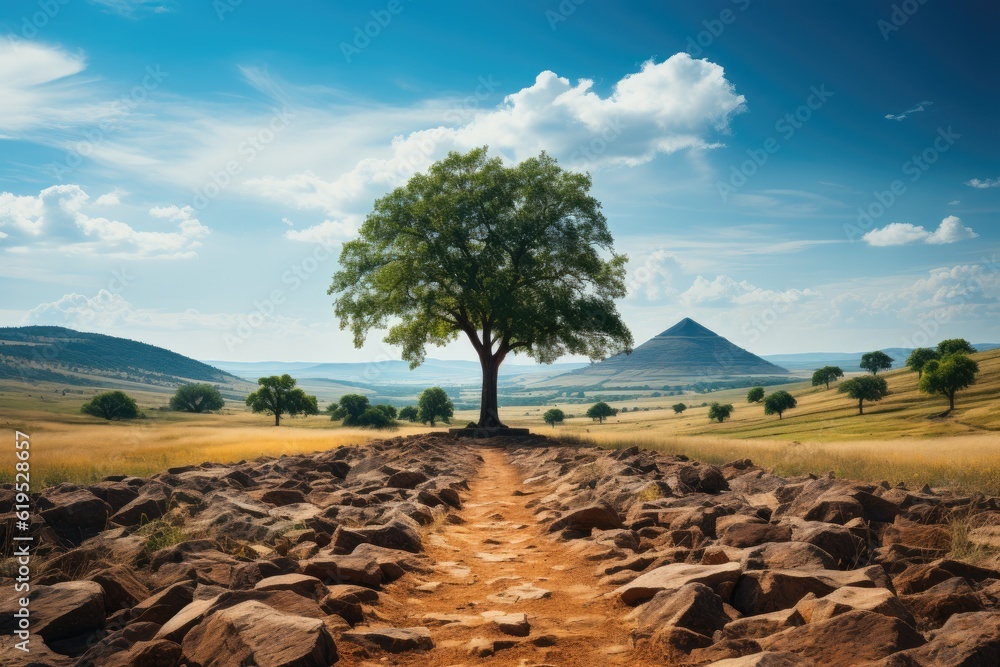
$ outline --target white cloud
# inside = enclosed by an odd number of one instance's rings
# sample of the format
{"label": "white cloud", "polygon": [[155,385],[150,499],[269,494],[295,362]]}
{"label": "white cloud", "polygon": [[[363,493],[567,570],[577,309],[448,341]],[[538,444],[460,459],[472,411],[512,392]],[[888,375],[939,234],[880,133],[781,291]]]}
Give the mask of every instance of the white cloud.
{"label": "white cloud", "polygon": [[971,187],[979,189],[984,189],[1000,187],[1000,178],[988,179],[982,179],[974,178],[964,183]]}
{"label": "white cloud", "polygon": [[150,209],[152,217],[176,222],[180,232],[140,231],[123,222],[87,213],[89,197],[80,185],[53,185],[43,190],[36,196],[20,196],[5,192],[0,193],[0,227],[6,230],[9,249],[33,247],[58,250],[68,254],[98,254],[103,256],[123,258],[163,258],[178,259],[196,257],[195,249],[201,245],[199,239],[209,234],[210,230],[195,219],[193,208],[172,206]]}
{"label": "white cloud", "polygon": [[94,4],[105,7],[107,11],[119,14],[125,16],[133,17],[142,13],[153,13],[157,14],[171,11],[174,7],[174,0],[89,0]]}
{"label": "white cloud", "polygon": [[705,149],[718,146],[712,135],[727,131],[732,116],[745,111],[745,100],[725,77],[723,68],[706,60],[694,60],[682,52],[658,64],[650,60],[615,84],[610,95],[603,97],[593,90],[594,82],[584,78],[574,84],[550,71],[540,73],[532,85],[505,97],[501,105],[463,119],[455,108],[444,112],[444,119],[457,118],[461,121],[453,126],[441,125],[396,136],[388,147],[371,151],[380,157],[361,158],[351,168],[332,178],[309,171],[283,176],[266,176],[248,180],[248,187],[271,198],[303,208],[318,209],[337,217],[356,212],[357,205],[369,206],[374,197],[453,150],[467,150],[484,144],[507,159],[519,161],[545,150],[573,168],[596,168],[619,165],[634,166],[648,162],[658,155],[689,149]]}
{"label": "white cloud", "polygon": [[929,101],[921,101],[911,108],[899,114],[886,114],[884,119],[899,121],[906,119],[911,114],[925,111],[927,107],[932,105],[933,103]]}
{"label": "white cloud", "polygon": [[954,216],[945,217],[936,230],[932,232],[921,226],[917,226],[907,223],[893,223],[881,228],[876,228],[868,232],[861,238],[870,245],[880,247],[905,245],[919,243],[936,245],[953,243],[980,236],[970,228],[963,225],[958,217]]}
{"label": "white cloud", "polygon": [[102,206],[118,206],[121,202],[121,198],[129,193],[120,188],[114,188],[112,191],[98,197],[95,201],[95,205]]}
{"label": "white cloud", "polygon": [[660,249],[646,256],[642,263],[634,268],[629,276],[628,287],[630,296],[640,296],[651,301],[676,294],[675,282],[684,269],[684,265],[678,256],[671,252]]}
{"label": "white cloud", "polygon": [[286,230],[283,235],[286,239],[295,241],[319,244],[326,246],[343,242],[353,237],[357,230],[355,225],[345,221],[327,220],[319,224],[300,230]]}
{"label": "white cloud", "polygon": [[910,322],[919,322],[933,320],[941,324],[957,319],[994,316],[1000,313],[1000,272],[986,270],[983,266],[976,264],[935,268],[927,275],[899,288],[879,291],[874,297],[865,300],[868,312],[874,314],[888,314]]}
{"label": "white cloud", "polygon": [[960,200],[953,200],[948,203],[949,206],[956,206],[960,204],[961,203]]}
{"label": "white cloud", "polygon": [[681,304],[688,306],[703,304],[712,305],[746,305],[784,303],[791,303],[810,298],[818,297],[819,293],[811,289],[779,291],[767,290],[753,285],[746,281],[737,281],[730,277],[721,275],[710,281],[699,275],[691,286],[678,297]]}

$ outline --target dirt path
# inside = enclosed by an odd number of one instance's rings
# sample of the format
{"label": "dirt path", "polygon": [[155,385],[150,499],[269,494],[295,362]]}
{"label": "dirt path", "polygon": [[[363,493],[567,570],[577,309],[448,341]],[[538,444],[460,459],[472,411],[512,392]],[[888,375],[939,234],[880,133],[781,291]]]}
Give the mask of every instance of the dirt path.
{"label": "dirt path", "polygon": [[[598,563],[585,560],[576,550],[543,534],[526,504],[539,493],[524,490],[519,476],[501,449],[483,447],[480,451],[484,462],[459,515],[466,523],[436,525],[425,539],[426,554],[435,565],[435,572],[424,575],[411,574],[385,589],[386,601],[376,609],[383,619],[373,619],[371,624],[399,627],[427,626],[437,647],[425,654],[378,655],[365,659],[354,657],[345,645],[341,665],[418,665],[430,667],[486,664],[500,666],[637,666],[665,664],[663,659],[630,646],[626,607],[602,595],[612,589],[598,585],[595,570]],[[491,618],[494,614],[526,614],[531,630],[525,638],[505,634]],[[485,655],[471,655],[470,646],[477,641]],[[494,644],[494,640],[508,641],[512,646]]]}

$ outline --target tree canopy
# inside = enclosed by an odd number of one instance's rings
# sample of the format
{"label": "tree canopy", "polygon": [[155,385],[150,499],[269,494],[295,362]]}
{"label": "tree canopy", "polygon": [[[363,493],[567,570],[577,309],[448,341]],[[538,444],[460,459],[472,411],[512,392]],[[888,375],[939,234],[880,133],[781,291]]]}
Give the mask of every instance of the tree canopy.
{"label": "tree canopy", "polygon": [[683,403],[677,403],[671,406],[675,414],[681,414],[687,409],[687,405]]}
{"label": "tree canopy", "polygon": [[913,371],[918,373],[918,379],[922,377],[924,369],[928,362],[938,359],[940,355],[936,350],[929,348],[916,348],[911,352],[906,361],[906,366]]}
{"label": "tree canopy", "polygon": [[136,401],[121,391],[108,391],[96,395],[80,408],[83,413],[108,420],[132,419],[141,416]]}
{"label": "tree canopy", "polygon": [[419,417],[419,412],[417,406],[407,406],[400,409],[398,415],[399,419],[405,420],[411,422],[417,422]]}
{"label": "tree canopy", "polygon": [[828,390],[830,383],[844,376],[843,370],[837,366],[825,366],[815,371],[812,377],[812,386],[818,386],[824,383]]}
{"label": "tree canopy", "polygon": [[342,421],[344,426],[350,426],[357,425],[358,420],[370,406],[370,402],[367,396],[359,394],[345,394],[335,403],[331,403],[326,409],[333,421]]}
{"label": "tree canopy", "polygon": [[564,170],[546,153],[509,167],[499,158],[489,158],[485,146],[464,154],[454,152],[377,201],[362,226],[358,238],[345,244],[329,292],[336,295],[335,311],[342,328],[349,328],[359,348],[371,330],[389,327],[385,342],[402,347],[402,356],[414,367],[423,362],[428,345],[444,345],[465,334],[477,352],[483,373],[479,427],[502,427],[497,410],[498,367],[510,353],[520,353],[547,364],[566,354],[581,354],[596,360],[632,349],[632,337],[613,300],[626,296],[625,273],[627,257],[614,253],[613,241],[599,202],[589,194],[590,176]]}
{"label": "tree canopy", "polygon": [[317,398],[311,395],[307,395],[302,389],[295,386],[297,381],[288,374],[278,376],[262,377],[258,379],[258,390],[248,395],[245,402],[254,413],[263,413],[273,415],[275,420],[275,426],[279,426],[281,417],[286,414],[292,416],[300,414],[305,415],[314,415],[319,414]]}
{"label": "tree canopy", "polygon": [[876,351],[863,354],[860,367],[876,376],[878,372],[891,369],[894,359],[882,351]]}
{"label": "tree canopy", "polygon": [[454,413],[454,406],[451,400],[443,389],[439,387],[431,387],[422,392],[418,400],[418,418],[421,423],[429,423],[433,427],[438,420],[448,424]]}
{"label": "tree canopy", "polygon": [[554,427],[565,420],[565,413],[560,408],[552,408],[543,413],[543,421],[547,424],[549,424]]}
{"label": "tree canopy", "polygon": [[197,383],[180,386],[168,404],[173,410],[197,413],[219,410],[224,407],[224,400],[220,392],[215,386],[205,383]]}
{"label": "tree canopy", "polygon": [[747,403],[758,403],[765,398],[765,390],[763,386],[758,386],[750,389],[747,395]]}
{"label": "tree canopy", "polygon": [[797,406],[797,400],[789,393],[783,390],[779,390],[767,396],[764,400],[764,411],[766,415],[778,414],[779,420],[783,418],[784,412]]}
{"label": "tree canopy", "polygon": [[940,342],[937,349],[940,357],[944,357],[948,355],[958,353],[967,354],[973,354],[977,352],[976,348],[965,339],[957,338],[959,339],[947,339]]}
{"label": "tree canopy", "polygon": [[884,378],[865,375],[851,378],[840,384],[838,390],[847,394],[852,398],[858,400],[859,414],[863,414],[863,401],[876,402],[889,395],[888,386]]}
{"label": "tree canopy", "polygon": [[722,422],[730,417],[734,409],[733,404],[722,404],[718,402],[714,402],[709,406],[708,413],[709,419],[715,421]]}
{"label": "tree canopy", "polygon": [[606,419],[610,417],[618,414],[618,410],[614,409],[610,405],[603,401],[599,401],[587,409],[586,416],[601,423]]}
{"label": "tree canopy", "polygon": [[923,375],[919,383],[920,391],[931,394],[940,394],[948,398],[950,411],[955,409],[955,394],[960,390],[967,388],[976,382],[976,376],[979,371],[978,363],[962,352],[948,354],[939,360],[931,360],[924,367]]}

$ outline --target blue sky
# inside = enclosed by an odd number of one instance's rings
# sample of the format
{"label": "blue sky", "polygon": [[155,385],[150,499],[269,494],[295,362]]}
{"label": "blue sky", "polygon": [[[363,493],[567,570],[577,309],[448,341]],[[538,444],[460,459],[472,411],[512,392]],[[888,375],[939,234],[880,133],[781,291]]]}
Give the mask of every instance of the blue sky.
{"label": "blue sky", "polygon": [[[506,3],[383,1],[350,3],[151,0],[12,0],[0,13],[0,325],[57,324],[140,339],[202,359],[347,361],[398,357],[375,336],[358,352],[337,325],[326,290],[339,252],[379,196],[448,152],[483,145],[512,162],[548,150],[567,168],[590,171],[619,250],[629,254],[629,295],[620,306],[639,343],[688,315],[755,353],[839,351],[931,344],[946,336],[1000,342],[1000,129],[996,124],[999,10],[994,3],[852,1],[795,3],[746,0],[611,3],[594,0]],[[474,358],[462,341],[430,354],[442,358]]]}

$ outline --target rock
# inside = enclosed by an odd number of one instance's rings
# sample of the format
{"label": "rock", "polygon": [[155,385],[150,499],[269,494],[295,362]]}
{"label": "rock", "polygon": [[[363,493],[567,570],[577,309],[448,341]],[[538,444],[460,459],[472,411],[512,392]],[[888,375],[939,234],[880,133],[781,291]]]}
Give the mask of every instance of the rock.
{"label": "rock", "polygon": [[834,558],[817,546],[806,542],[785,542],[764,544],[749,550],[742,558],[741,565],[744,570],[784,569],[836,569],[836,563]]}
{"label": "rock", "polygon": [[211,598],[194,600],[184,607],[162,625],[154,636],[158,639],[164,639],[180,643],[191,629],[201,622],[207,613],[217,605],[220,595]]}
{"label": "rock", "polygon": [[646,572],[631,582],[622,586],[613,592],[626,604],[633,606],[652,597],[657,593],[664,590],[676,590],[689,583],[702,583],[714,590],[726,582],[735,583],[742,573],[739,563],[726,563],[718,565],[693,565],[682,563],[674,563]]}
{"label": "rock", "polygon": [[303,574],[320,579],[325,585],[353,584],[375,589],[379,588],[383,581],[382,571],[375,559],[349,555],[334,555],[321,553],[321,554],[300,563],[300,569]]}
{"label": "rock", "polygon": [[[47,644],[104,628],[105,623],[105,609],[104,592],[100,585],[92,581],[70,581],[49,586],[33,584],[29,594],[30,628],[31,634],[41,637]],[[0,633],[11,634],[17,627],[17,619],[13,614],[20,609],[19,597],[14,594],[0,603]]]}
{"label": "rock", "polygon": [[391,653],[401,653],[416,650],[431,650],[434,646],[429,630],[423,627],[401,628],[381,627],[383,628],[371,628],[357,629],[346,632],[341,636],[343,640],[365,645],[372,645]]}
{"label": "rock", "polygon": [[785,524],[765,524],[742,522],[729,525],[720,537],[720,542],[725,545],[740,548],[754,547],[766,543],[790,542],[792,534],[791,527]]}
{"label": "rock", "polygon": [[728,623],[722,630],[723,637],[731,639],[760,639],[782,631],[789,628],[804,625],[805,621],[797,609],[791,608],[777,611],[735,619]]}
{"label": "rock", "polygon": [[777,651],[773,652],[767,651],[746,656],[717,661],[705,667],[815,667],[816,663],[812,660],[796,654]]}
{"label": "rock", "polygon": [[277,489],[270,489],[260,494],[259,498],[262,502],[278,506],[284,506],[296,504],[305,503],[306,501],[304,494],[300,491],[296,489],[279,488]]}
{"label": "rock", "polygon": [[397,514],[386,524],[355,529],[355,532],[363,537],[365,542],[383,547],[416,553],[420,553],[423,549],[418,523],[404,515]]}
{"label": "rock", "polygon": [[389,488],[413,489],[428,479],[426,475],[420,471],[408,470],[403,470],[393,474],[385,481],[385,486]]}
{"label": "rock", "polygon": [[917,564],[908,567],[901,573],[893,577],[893,586],[899,595],[903,595],[923,592],[936,585],[946,581],[954,576],[951,572],[931,564]]}
{"label": "rock", "polygon": [[324,597],[327,593],[326,586],[318,578],[302,574],[284,574],[265,578],[255,584],[254,590],[286,590],[311,599],[318,599]]}
{"label": "rock", "polygon": [[795,606],[807,623],[816,623],[853,610],[869,611],[900,619],[911,626],[915,626],[914,619],[901,602],[891,591],[883,588],[863,588],[847,586],[836,590],[823,597],[801,601]]}
{"label": "rock", "polygon": [[318,619],[284,614],[256,601],[251,600],[215,612],[187,633],[182,644],[183,659],[195,665],[259,665],[263,667],[329,667],[339,659],[333,638],[322,621]]}
{"label": "rock", "polygon": [[149,569],[154,573],[166,563],[183,563],[190,560],[192,554],[211,551],[218,553],[218,545],[212,540],[199,539],[182,542],[156,551],[150,556]]}
{"label": "rock", "polygon": [[914,629],[899,619],[867,611],[850,611],[827,620],[789,629],[758,641],[763,649],[790,652],[812,659],[826,667],[854,667],[865,662],[878,660],[898,651],[921,646],[925,641]]}
{"label": "rock", "polygon": [[21,641],[18,637],[12,635],[0,634],[0,667],[72,667],[77,663],[74,659],[54,652],[41,641],[37,640],[29,642],[30,657],[27,661],[22,657],[23,653],[15,644]]}
{"label": "rock", "polygon": [[507,635],[521,637],[527,637],[530,633],[530,626],[527,615],[523,613],[511,613],[495,611],[484,612],[480,615],[500,632]]}
{"label": "rock", "polygon": [[140,495],[112,515],[110,520],[117,525],[132,527],[160,518],[167,509],[168,499],[168,494],[161,485],[149,484]]}
{"label": "rock", "polygon": [[363,602],[362,593],[357,590],[361,587],[347,586],[335,586],[328,594],[320,600],[320,607],[329,614],[335,614],[339,616],[352,626],[364,620]]}
{"label": "rock", "polygon": [[624,526],[619,515],[608,503],[601,501],[565,512],[549,526],[549,532],[554,532],[565,529],[577,531],[589,531],[595,529],[604,530],[619,529]]}
{"label": "rock", "polygon": [[939,630],[932,632],[929,643],[896,654],[879,664],[885,667],[994,667],[1000,663],[1000,611],[993,610],[980,612],[955,614]]}
{"label": "rock", "polygon": [[60,485],[48,491],[39,498],[36,504],[36,509],[48,525],[55,531],[58,536],[75,544],[80,544],[83,540],[96,535],[106,528],[111,512],[111,506],[87,490],[69,486]]}
{"label": "rock", "polygon": [[715,631],[722,630],[730,620],[725,611],[723,600],[709,587],[701,583],[689,583],[676,590],[662,590],[631,614],[637,621],[636,637],[650,638],[658,643],[660,634],[672,628],[682,628],[710,637]]}
{"label": "rock", "polygon": [[537,587],[531,584],[524,584],[512,587],[496,594],[488,595],[487,597],[490,601],[506,604],[516,604],[522,601],[536,600],[551,597],[551,591]]}
{"label": "rock", "polygon": [[807,521],[815,521],[842,525],[855,518],[865,518],[865,511],[860,502],[849,496],[835,496],[821,499],[806,512],[803,517]]}
{"label": "rock", "polygon": [[836,524],[817,522],[800,522],[792,524],[793,530],[793,540],[810,543],[820,548],[832,557],[836,563],[837,567],[846,569],[856,567],[858,563],[862,562],[866,552],[866,545],[847,528]]}
{"label": "rock", "polygon": [[104,602],[107,613],[111,614],[122,609],[130,608],[148,597],[150,593],[147,587],[134,576],[131,569],[118,565],[114,565],[91,574],[86,578],[99,584],[104,592]]}
{"label": "rock", "polygon": [[917,547],[950,550],[952,545],[951,533],[945,526],[920,524],[906,519],[900,516],[895,519],[892,525],[886,527],[882,535],[882,545],[900,544]]}
{"label": "rock", "polygon": [[101,667],[176,667],[181,657],[181,646],[171,641],[160,639],[149,641],[141,641],[134,644],[128,649],[114,654],[108,661],[101,663]]}
{"label": "rock", "polygon": [[951,616],[963,613],[977,612],[983,610],[983,603],[973,588],[962,577],[953,577],[920,593],[901,596],[902,604],[916,617],[918,630],[926,630],[943,626]]}
{"label": "rock", "polygon": [[182,609],[192,602],[195,588],[195,582],[184,581],[173,585],[161,591],[150,596],[133,607],[132,612],[133,622],[148,622],[160,624],[164,624]]}
{"label": "rock", "polygon": [[884,578],[878,566],[861,570],[848,571],[828,570],[778,570],[746,571],[739,579],[733,592],[732,605],[743,614],[754,615],[776,611],[793,607],[808,593],[812,593],[818,597],[824,596],[843,586],[853,586],[871,588],[877,587],[879,575]]}

